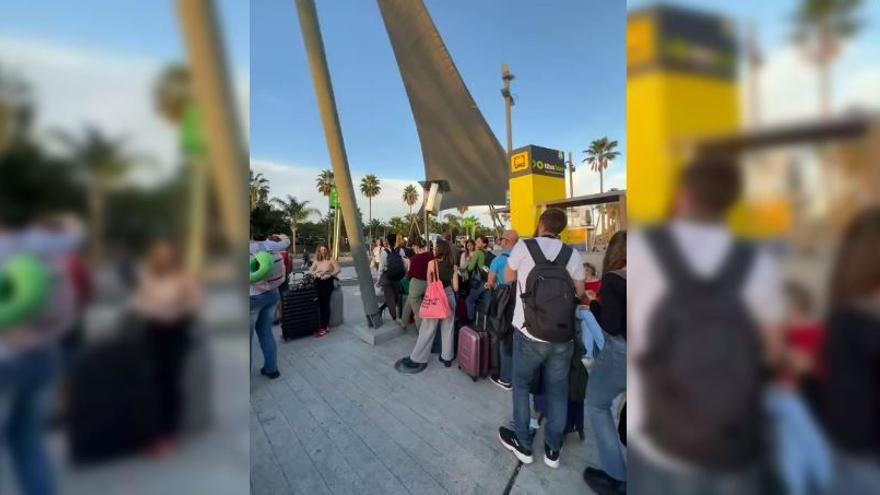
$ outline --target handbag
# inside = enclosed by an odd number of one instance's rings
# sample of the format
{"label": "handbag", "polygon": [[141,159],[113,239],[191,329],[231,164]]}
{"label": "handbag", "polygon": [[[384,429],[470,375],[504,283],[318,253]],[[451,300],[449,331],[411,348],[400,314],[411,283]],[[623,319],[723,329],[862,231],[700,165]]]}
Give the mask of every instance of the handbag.
{"label": "handbag", "polygon": [[434,270],[434,280],[428,283],[422,303],[419,309],[419,315],[421,319],[442,320],[448,318],[451,314],[451,310],[446,293],[442,283],[439,278],[439,271],[435,261]]}

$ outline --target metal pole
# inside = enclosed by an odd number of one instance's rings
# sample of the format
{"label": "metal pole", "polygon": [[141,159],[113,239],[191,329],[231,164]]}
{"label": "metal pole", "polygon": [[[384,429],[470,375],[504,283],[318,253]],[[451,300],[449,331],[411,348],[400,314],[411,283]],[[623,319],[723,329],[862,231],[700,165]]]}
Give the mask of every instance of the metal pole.
{"label": "metal pole", "polygon": [[507,136],[507,153],[509,158],[512,151],[512,133],[511,114],[512,98],[510,92],[510,81],[514,79],[514,76],[509,72],[509,68],[507,64],[502,64],[502,78],[504,85],[502,91],[505,101],[506,127]]}
{"label": "metal pole", "polygon": [[569,152],[568,155],[569,177],[570,198],[574,198],[573,190],[574,170],[574,166],[572,158],[572,152]]}
{"label": "metal pole", "polygon": [[350,173],[328,68],[314,0],[295,0],[304,43],[308,57],[310,70],[328,149],[334,172],[339,201],[345,223],[348,228],[350,243],[364,309],[370,326],[379,328],[382,324],[382,317],[379,311],[366,251],[363,247],[363,229],[356,210],[355,194]]}
{"label": "metal pole", "polygon": [[[246,194],[245,181],[248,152],[239,124],[218,26],[217,17],[212,2],[205,0],[177,0],[177,11],[187,51],[187,57],[192,73],[193,92],[196,104],[202,116],[207,150],[206,163],[210,168],[211,182],[215,185],[222,222],[227,241],[236,258],[242,260],[242,267],[246,258],[246,251],[241,240],[247,237],[248,211],[245,202],[238,200]],[[245,270],[240,270],[241,278],[243,284]]]}

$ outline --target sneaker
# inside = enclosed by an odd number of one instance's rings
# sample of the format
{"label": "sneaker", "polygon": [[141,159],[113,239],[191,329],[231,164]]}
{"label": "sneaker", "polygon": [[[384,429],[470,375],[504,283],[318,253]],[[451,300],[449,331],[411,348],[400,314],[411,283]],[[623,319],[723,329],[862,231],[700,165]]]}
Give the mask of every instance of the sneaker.
{"label": "sneaker", "polygon": [[404,357],[395,363],[394,368],[399,372],[407,374],[414,374],[422,372],[427,367],[427,363],[417,363],[413,361],[408,357]]}
{"label": "sneaker", "polygon": [[280,372],[277,370],[271,373],[266,372],[264,368],[260,368],[260,373],[270,379],[276,379],[280,376]]}
{"label": "sneaker", "polygon": [[513,453],[515,457],[525,464],[531,464],[533,461],[532,451],[522,446],[513,430],[505,427],[500,427],[498,436],[502,445]]}
{"label": "sneaker", "polygon": [[500,379],[500,377],[496,376],[492,376],[491,375],[490,380],[499,387],[507,391],[511,391],[513,389],[512,388],[511,384],[505,382]]}
{"label": "sneaker", "polygon": [[557,470],[559,466],[559,459],[561,450],[553,450],[545,443],[544,447],[545,453],[544,461],[546,465]]}

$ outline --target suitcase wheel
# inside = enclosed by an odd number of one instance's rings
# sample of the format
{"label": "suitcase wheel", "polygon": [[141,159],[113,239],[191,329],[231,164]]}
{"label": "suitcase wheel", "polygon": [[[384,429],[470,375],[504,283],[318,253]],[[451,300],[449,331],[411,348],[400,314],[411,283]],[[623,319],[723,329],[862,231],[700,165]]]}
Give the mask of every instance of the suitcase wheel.
{"label": "suitcase wheel", "polygon": [[477,378],[476,377],[472,377],[472,381],[475,382],[477,381]]}

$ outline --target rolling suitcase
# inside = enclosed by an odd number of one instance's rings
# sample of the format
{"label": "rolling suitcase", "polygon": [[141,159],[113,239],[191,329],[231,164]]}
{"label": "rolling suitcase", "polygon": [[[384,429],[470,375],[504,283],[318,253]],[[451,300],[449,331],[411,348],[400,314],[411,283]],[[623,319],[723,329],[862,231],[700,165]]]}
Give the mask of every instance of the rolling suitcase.
{"label": "rolling suitcase", "polygon": [[343,324],[344,320],[344,301],[343,292],[341,286],[337,280],[333,291],[332,291],[330,299],[330,316],[328,324],[331,327],[335,327]]}
{"label": "rolling suitcase", "polygon": [[282,338],[286,341],[312,335],[319,329],[320,323],[317,289],[307,278],[294,285],[284,294],[282,321]]}
{"label": "rolling suitcase", "polygon": [[142,337],[129,335],[124,338],[112,338],[85,349],[74,362],[70,374],[70,400],[67,419],[68,429],[69,454],[73,464],[80,466],[117,459],[142,452],[155,442],[159,435],[159,424],[158,393],[153,366],[148,357]]}
{"label": "rolling suitcase", "polygon": [[475,381],[479,378],[487,376],[489,372],[489,348],[490,346],[488,336],[485,332],[478,331],[469,326],[463,326],[460,331],[458,345],[457,349],[458,367]]}

